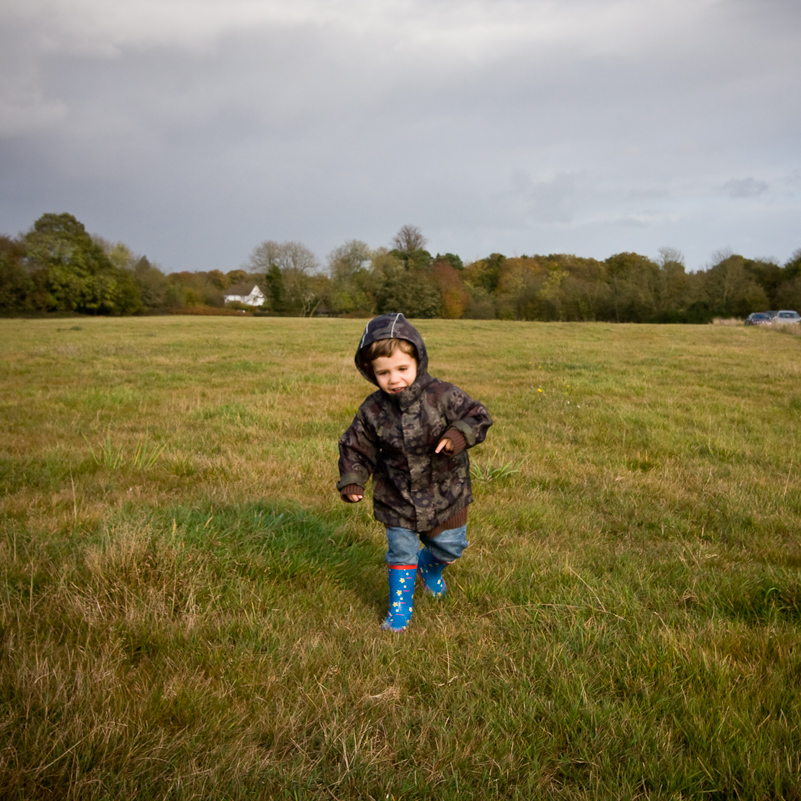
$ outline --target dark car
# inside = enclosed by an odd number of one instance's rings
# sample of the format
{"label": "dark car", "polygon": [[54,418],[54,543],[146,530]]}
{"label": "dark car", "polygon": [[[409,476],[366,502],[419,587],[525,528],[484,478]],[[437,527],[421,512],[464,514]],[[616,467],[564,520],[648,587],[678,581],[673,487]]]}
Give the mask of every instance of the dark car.
{"label": "dark car", "polygon": [[745,321],[745,325],[772,325],[772,318],[769,312],[765,312],[761,313],[753,313],[749,315]]}

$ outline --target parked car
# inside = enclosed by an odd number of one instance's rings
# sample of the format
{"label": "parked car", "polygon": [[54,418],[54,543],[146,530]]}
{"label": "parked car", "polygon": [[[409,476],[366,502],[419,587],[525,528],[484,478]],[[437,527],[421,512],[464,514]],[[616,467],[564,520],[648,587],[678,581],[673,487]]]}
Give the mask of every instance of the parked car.
{"label": "parked car", "polygon": [[753,313],[748,316],[745,321],[745,325],[753,326],[762,325],[772,325],[772,320],[770,314],[766,312],[760,313]]}
{"label": "parked car", "polygon": [[797,311],[791,310],[779,310],[773,320],[773,324],[777,325],[792,324],[797,324],[801,323],[801,316]]}

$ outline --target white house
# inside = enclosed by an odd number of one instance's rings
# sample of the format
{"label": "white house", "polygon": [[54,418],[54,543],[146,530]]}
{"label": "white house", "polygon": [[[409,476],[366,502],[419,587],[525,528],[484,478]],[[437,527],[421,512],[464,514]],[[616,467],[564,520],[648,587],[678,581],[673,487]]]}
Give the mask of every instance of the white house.
{"label": "white house", "polygon": [[244,284],[240,284],[229,287],[224,297],[225,303],[235,302],[254,307],[259,307],[263,305],[265,301],[265,296],[261,289],[256,285]]}

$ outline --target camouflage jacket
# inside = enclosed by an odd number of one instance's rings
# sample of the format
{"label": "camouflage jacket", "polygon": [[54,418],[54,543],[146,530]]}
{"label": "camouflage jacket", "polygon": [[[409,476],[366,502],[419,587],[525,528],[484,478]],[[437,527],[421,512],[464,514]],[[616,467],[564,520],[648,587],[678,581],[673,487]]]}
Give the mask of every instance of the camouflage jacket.
{"label": "camouflage jacket", "polygon": [[363,349],[374,341],[392,336],[409,340],[415,345],[418,357],[418,370],[415,382],[400,394],[391,396],[378,389],[364,401],[352,423],[339,440],[339,490],[352,484],[364,488],[372,474],[375,519],[388,526],[397,526],[424,533],[439,526],[472,501],[469,460],[466,450],[457,454],[433,453],[447,429],[456,429],[464,437],[467,449],[483,441],[493,421],[486,409],[457,386],[432,377],[427,372],[428,361],[425,346],[419,333],[403,316],[394,314],[377,317],[368,324],[356,355],[356,367],[371,383],[376,383],[369,365],[361,355]]}

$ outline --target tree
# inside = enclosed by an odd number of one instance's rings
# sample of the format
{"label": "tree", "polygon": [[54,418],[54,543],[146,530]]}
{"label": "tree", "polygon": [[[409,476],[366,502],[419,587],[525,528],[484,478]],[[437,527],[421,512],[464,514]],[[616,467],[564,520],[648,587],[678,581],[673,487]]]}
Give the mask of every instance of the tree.
{"label": "tree", "polygon": [[790,280],[801,277],[801,249],[797,249],[792,255],[784,267],[787,280]]}
{"label": "tree", "polygon": [[267,292],[267,305],[271,311],[277,314],[282,314],[286,312],[285,295],[283,284],[283,279],[281,271],[276,264],[272,264],[268,269],[265,276],[265,280]]}
{"label": "tree", "polygon": [[548,264],[545,281],[537,293],[536,301],[539,314],[537,319],[552,321],[566,320],[566,316],[563,291],[563,285],[568,275],[566,270],[561,266]]}
{"label": "tree", "polygon": [[626,252],[610,256],[605,262],[607,270],[607,281],[610,289],[614,313],[615,322],[641,322],[653,318],[656,312],[658,285],[658,266],[648,258],[635,253]]}
{"label": "tree", "polygon": [[801,310],[801,249],[795,251],[783,268],[783,279],[776,292],[774,309],[788,309]]}
{"label": "tree", "polygon": [[267,284],[270,309],[275,313],[295,315],[310,316],[320,305],[325,287],[325,277],[317,276],[320,266],[315,255],[301,243],[292,241],[281,243],[268,239],[255,248],[250,257],[248,264],[250,271],[263,275]]}
{"label": "tree", "polygon": [[424,250],[427,240],[418,226],[410,225],[403,225],[393,238],[391,242],[393,248],[405,253],[410,253],[417,250]]}
{"label": "tree", "polygon": [[207,278],[211,284],[221,291],[227,290],[230,285],[228,277],[218,269],[214,269],[206,273]]}
{"label": "tree", "polygon": [[464,278],[465,282],[469,287],[474,289],[480,287],[492,294],[497,288],[499,280],[501,266],[506,259],[505,255],[498,253],[492,253],[488,258],[479,260],[467,265],[464,269]]}
{"label": "tree", "polygon": [[499,263],[497,284],[494,293],[498,317],[502,319],[516,319],[523,320],[542,319],[538,301],[538,294],[544,285],[546,277],[536,260],[528,258],[510,258]]}
{"label": "tree", "polygon": [[299,242],[293,241],[281,243],[271,240],[266,240],[253,250],[249,259],[248,266],[251,272],[265,275],[271,266],[276,266],[283,272],[291,270],[306,274],[316,273],[320,267],[319,263],[313,252]]}
{"label": "tree", "polygon": [[565,319],[576,321],[591,321],[613,319],[613,304],[607,278],[606,265],[596,259],[577,257],[573,255],[561,254],[547,256],[548,263],[564,269],[568,273],[560,285],[560,291]]}
{"label": "tree", "polygon": [[376,278],[376,304],[379,313],[400,312],[411,318],[433,318],[439,316],[440,310],[441,298],[430,270],[418,268],[409,269],[406,262],[394,252],[378,254],[373,261],[373,268]]}
{"label": "tree", "polygon": [[47,270],[48,307],[53,310],[100,314],[120,314],[140,311],[142,307],[136,285],[130,272],[115,267],[100,245],[87,233],[82,223],[70,214],[48,214],[39,218],[25,237],[28,261]]}
{"label": "tree", "polygon": [[288,269],[281,272],[286,306],[290,314],[302,316],[312,316],[320,305],[325,293],[327,277],[320,275],[311,275],[296,269]]}
{"label": "tree", "polygon": [[724,316],[734,316],[743,317],[755,310],[767,308],[768,299],[764,290],[747,272],[744,258],[729,251],[720,251],[712,256],[717,261],[704,273],[704,286],[709,307],[714,313]]}
{"label": "tree", "polygon": [[775,305],[777,309],[790,309],[797,310],[801,309],[801,277],[795,277],[782,283],[777,292]]}
{"label": "tree", "polygon": [[6,313],[40,311],[46,307],[46,272],[42,269],[30,270],[25,260],[26,252],[24,241],[0,235],[0,312]]}
{"label": "tree", "polygon": [[435,262],[448,262],[456,269],[461,271],[465,268],[461,258],[457,255],[452,253],[440,254],[438,253],[435,258]]}
{"label": "tree", "polygon": [[370,268],[374,254],[366,243],[356,240],[352,240],[334,249],[328,256],[328,270],[330,281],[326,297],[326,302],[330,310],[338,314],[370,313],[374,306],[373,278]]}
{"label": "tree", "polygon": [[464,318],[469,319],[491,320],[496,318],[496,311],[494,299],[491,294],[482,287],[478,287],[470,290],[469,300],[464,313]]}
{"label": "tree", "polygon": [[664,246],[659,249],[657,258],[658,274],[656,290],[656,306],[653,322],[680,322],[684,321],[687,310],[694,300],[690,292],[691,282],[686,272],[683,252],[675,248]]}
{"label": "tree", "polygon": [[470,296],[462,280],[460,271],[456,269],[450,260],[437,259],[432,266],[432,274],[441,298],[441,316],[446,319],[458,319],[463,316],[469,302]]}
{"label": "tree", "polygon": [[168,283],[162,271],[148,260],[146,256],[142,256],[134,266],[134,278],[139,288],[140,296],[145,307],[149,309],[161,309],[167,305]]}
{"label": "tree", "polygon": [[138,260],[133,254],[129,247],[121,242],[111,243],[96,235],[92,235],[92,239],[104,252],[113,266],[120,270],[128,270],[132,269]]}
{"label": "tree", "polygon": [[197,272],[183,271],[176,273],[171,273],[167,278],[168,286],[165,300],[168,305],[178,307],[210,306],[216,308],[224,307],[224,300],[222,292],[210,281],[205,272]]}
{"label": "tree", "polygon": [[747,275],[764,290],[769,308],[778,308],[777,299],[779,289],[785,280],[786,272],[779,264],[772,260],[756,259],[758,260],[744,259],[744,265]]}
{"label": "tree", "polygon": [[47,270],[48,304],[51,309],[82,311],[92,301],[92,278],[97,273],[111,268],[111,264],[101,249],[86,232],[84,226],[70,214],[45,214],[37,220],[31,230],[26,234],[25,241],[29,261]]}
{"label": "tree", "polygon": [[250,274],[243,269],[235,269],[226,273],[226,277],[229,287],[247,281]]}
{"label": "tree", "polygon": [[359,273],[369,269],[373,253],[367,244],[358,240],[351,240],[331,251],[328,256],[328,272],[333,280],[347,280]]}

